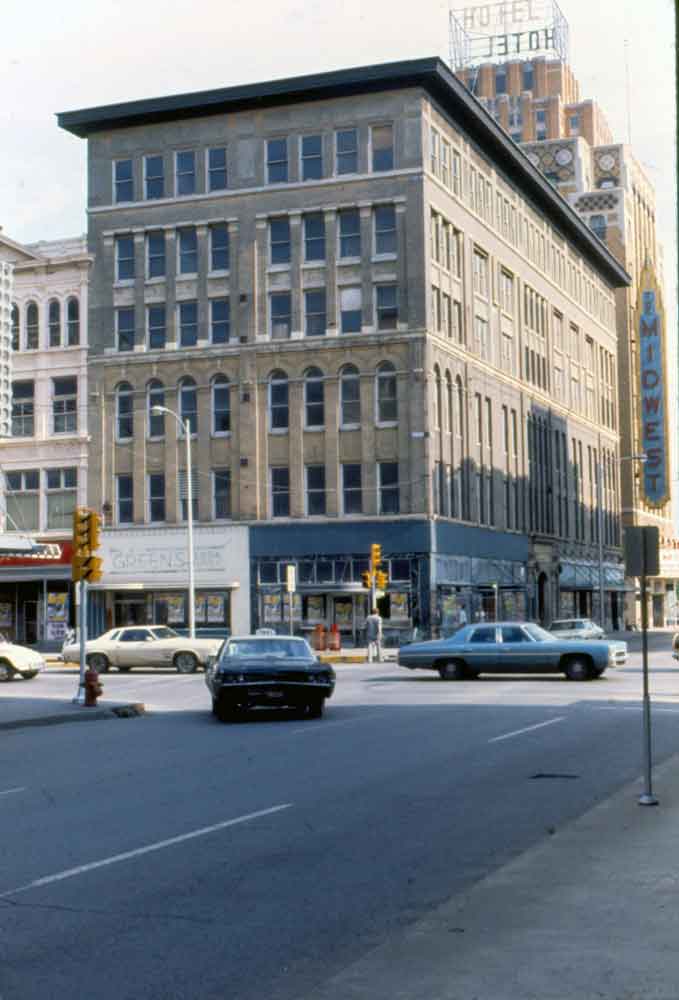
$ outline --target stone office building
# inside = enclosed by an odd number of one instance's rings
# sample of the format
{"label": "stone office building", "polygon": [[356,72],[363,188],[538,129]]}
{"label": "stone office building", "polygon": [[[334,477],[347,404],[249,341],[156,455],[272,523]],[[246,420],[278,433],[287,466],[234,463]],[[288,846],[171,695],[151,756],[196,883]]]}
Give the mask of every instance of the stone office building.
{"label": "stone office building", "polygon": [[[615,289],[629,281],[625,271],[439,59],[425,59],[60,114],[60,126],[89,141],[89,246],[96,259],[90,287],[90,381],[99,395],[91,415],[90,500],[108,515],[111,535],[147,536],[185,523],[187,475],[191,474],[198,531],[249,529],[251,624],[286,627],[285,565],[297,564],[294,624],[302,633],[318,623],[337,624],[346,641],[359,639],[368,605],[361,581],[371,542],[381,543],[390,583],[380,605],[392,632],[448,629],[460,615],[550,618],[560,612],[591,611],[592,594],[559,588],[559,578],[596,559],[602,532],[609,613],[615,618],[619,567]],[[194,458],[188,473],[183,439],[171,417],[154,414],[153,405],[166,405],[191,425]],[[120,597],[109,586],[108,613]],[[600,454],[606,478],[595,482]]]}

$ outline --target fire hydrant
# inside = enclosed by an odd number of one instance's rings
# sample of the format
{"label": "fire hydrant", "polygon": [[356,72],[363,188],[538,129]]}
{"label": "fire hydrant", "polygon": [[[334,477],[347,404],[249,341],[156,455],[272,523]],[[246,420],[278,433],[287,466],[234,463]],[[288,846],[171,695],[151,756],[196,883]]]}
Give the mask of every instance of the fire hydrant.
{"label": "fire hydrant", "polygon": [[87,707],[94,707],[97,703],[97,697],[103,693],[103,688],[96,670],[90,668],[85,673],[85,698],[84,705]]}

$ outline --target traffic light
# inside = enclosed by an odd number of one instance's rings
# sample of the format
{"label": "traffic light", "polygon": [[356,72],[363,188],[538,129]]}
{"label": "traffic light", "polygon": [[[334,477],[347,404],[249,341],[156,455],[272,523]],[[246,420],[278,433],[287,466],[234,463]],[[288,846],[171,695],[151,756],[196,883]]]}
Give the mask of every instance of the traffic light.
{"label": "traffic light", "polygon": [[82,574],[81,578],[90,583],[98,582],[102,577],[103,560],[99,557],[91,555],[86,559],[82,570]]}
{"label": "traffic light", "polygon": [[96,513],[92,511],[89,512],[88,529],[88,547],[90,552],[96,551],[100,547],[101,541],[100,537],[101,525],[101,517]]}
{"label": "traffic light", "polygon": [[375,575],[376,584],[376,588],[383,591],[387,589],[388,583],[388,574],[383,571],[377,571]]}
{"label": "traffic light", "polygon": [[378,568],[382,561],[382,556],[381,545],[377,543],[373,543],[371,546],[371,567],[373,571]]}
{"label": "traffic light", "polygon": [[371,589],[372,583],[372,575],[370,571],[366,571],[362,573],[362,579],[363,587],[367,589]]}
{"label": "traffic light", "polygon": [[89,550],[89,536],[90,530],[89,526],[90,520],[90,512],[83,508],[76,508],[73,512],[73,548],[75,553],[79,554],[83,554]]}

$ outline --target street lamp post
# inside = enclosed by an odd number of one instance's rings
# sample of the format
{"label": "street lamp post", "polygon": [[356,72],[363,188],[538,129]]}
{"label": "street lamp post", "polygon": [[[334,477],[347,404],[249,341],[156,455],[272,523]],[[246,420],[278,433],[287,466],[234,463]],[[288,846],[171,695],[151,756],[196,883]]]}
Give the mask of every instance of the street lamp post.
{"label": "street lamp post", "polygon": [[[604,559],[602,490],[603,480],[603,467],[601,439],[599,437],[599,443],[597,461],[597,481],[596,485],[597,497],[598,555],[599,607],[599,624],[605,631],[605,600]],[[644,463],[648,460],[645,453],[631,455],[618,457],[619,465],[626,461]]]}
{"label": "street lamp post", "polygon": [[164,406],[153,405],[150,412],[157,416],[166,413],[174,418],[184,434],[186,445],[186,467],[187,489],[188,568],[189,578],[188,586],[189,592],[189,632],[191,638],[195,638],[195,588],[194,565],[193,526],[193,505],[191,463],[191,427],[189,419],[184,420],[174,411]]}

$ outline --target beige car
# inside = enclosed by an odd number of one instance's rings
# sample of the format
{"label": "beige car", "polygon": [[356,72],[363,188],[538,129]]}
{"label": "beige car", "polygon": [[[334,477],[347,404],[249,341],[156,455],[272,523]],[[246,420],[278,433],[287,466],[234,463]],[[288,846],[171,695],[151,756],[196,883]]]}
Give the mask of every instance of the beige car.
{"label": "beige car", "polygon": [[44,658],[39,652],[26,647],[8,642],[0,636],[0,682],[11,681],[14,677],[19,676],[25,679],[31,679],[44,669],[46,665]]}
{"label": "beige car", "polygon": [[[134,667],[174,667],[179,673],[192,673],[200,666],[204,666],[208,658],[216,656],[224,639],[193,639],[180,635],[165,625],[148,625],[113,629],[86,643],[86,658],[88,665],[100,673],[108,671],[111,666],[121,671],[127,671]],[[73,643],[63,646],[62,655],[65,662],[78,662],[80,654],[79,644]]]}

